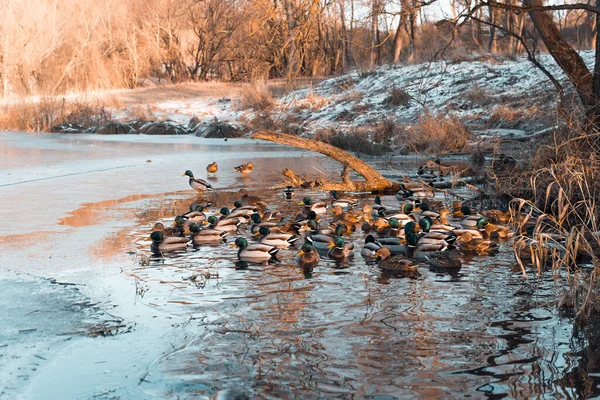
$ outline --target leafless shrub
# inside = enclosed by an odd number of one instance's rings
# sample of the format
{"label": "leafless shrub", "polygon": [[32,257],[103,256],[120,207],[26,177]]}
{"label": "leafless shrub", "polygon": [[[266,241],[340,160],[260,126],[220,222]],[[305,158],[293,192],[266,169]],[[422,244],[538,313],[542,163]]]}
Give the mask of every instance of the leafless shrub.
{"label": "leafless shrub", "polygon": [[271,91],[265,81],[258,81],[253,84],[245,85],[237,108],[242,110],[247,109],[253,109],[256,111],[262,112],[270,110],[275,106],[276,102]]}
{"label": "leafless shrub", "polygon": [[516,128],[520,126],[524,123],[533,119],[538,119],[544,116],[544,112],[535,106],[527,107],[528,106],[514,107],[506,105],[503,105],[496,108],[491,115],[488,121],[488,125],[491,127],[500,128]]}
{"label": "leafless shrub", "polygon": [[486,90],[480,87],[479,85],[475,84],[465,93],[465,98],[469,101],[475,104],[482,106],[488,105],[492,103],[494,98],[488,94]]}
{"label": "leafless shrub", "polygon": [[342,95],[337,98],[337,102],[339,103],[350,102],[350,103],[363,101],[364,96],[364,92],[356,90],[352,90],[346,92]]}
{"label": "leafless shrub", "polygon": [[393,86],[388,97],[385,101],[386,104],[397,107],[407,107],[410,103],[412,99],[410,95],[405,91],[403,89],[396,86]]}

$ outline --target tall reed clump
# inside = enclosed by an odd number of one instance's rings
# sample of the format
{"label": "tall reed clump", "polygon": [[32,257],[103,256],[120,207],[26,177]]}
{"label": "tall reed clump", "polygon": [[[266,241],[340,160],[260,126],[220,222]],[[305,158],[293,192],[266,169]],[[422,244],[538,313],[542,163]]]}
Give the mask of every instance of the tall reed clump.
{"label": "tall reed clump", "polygon": [[407,152],[411,152],[415,151],[427,153],[445,153],[453,151],[460,151],[468,149],[470,143],[473,139],[473,134],[465,125],[458,116],[453,115],[447,116],[425,113],[419,120],[417,124],[404,130],[398,130],[396,139],[398,144],[403,146]]}
{"label": "tall reed clump", "polygon": [[585,322],[600,311],[600,288],[599,284],[600,260],[600,228],[598,220],[600,216],[600,142],[597,134],[587,134],[576,125],[556,133],[553,141],[541,147],[533,156],[526,170],[497,180],[499,191],[514,197],[510,208],[514,217],[515,231],[521,233],[514,241],[515,256],[525,275],[530,271],[540,276],[548,272],[558,281],[564,281],[568,289],[561,298],[560,305],[573,312],[579,322]]}

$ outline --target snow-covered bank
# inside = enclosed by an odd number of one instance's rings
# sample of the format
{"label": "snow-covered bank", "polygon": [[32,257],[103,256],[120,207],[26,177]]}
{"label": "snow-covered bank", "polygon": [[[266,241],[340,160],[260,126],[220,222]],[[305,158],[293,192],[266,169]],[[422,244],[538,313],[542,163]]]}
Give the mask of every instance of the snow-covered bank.
{"label": "snow-covered bank", "polygon": [[[518,128],[527,131],[535,131],[548,127],[553,121],[552,111],[556,104],[557,93],[547,77],[528,60],[522,57],[513,61],[493,59],[455,63],[438,62],[410,65],[385,65],[371,72],[355,72],[327,80],[313,87],[296,91],[280,99],[280,112],[299,121],[303,129],[309,133],[322,128],[346,129],[377,124],[387,117],[401,124],[414,124],[425,111],[435,114],[455,114],[475,128]],[[565,83],[565,88],[570,89],[566,78],[549,54],[539,55],[539,61],[555,76]],[[589,65],[593,64],[594,51],[583,51],[582,55]],[[407,95],[400,106],[390,97],[403,95]]]}

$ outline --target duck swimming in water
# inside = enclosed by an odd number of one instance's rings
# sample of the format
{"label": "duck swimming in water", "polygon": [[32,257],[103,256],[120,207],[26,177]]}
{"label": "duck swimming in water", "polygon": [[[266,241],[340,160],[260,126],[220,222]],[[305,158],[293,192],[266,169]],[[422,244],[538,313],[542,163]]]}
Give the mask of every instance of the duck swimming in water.
{"label": "duck swimming in water", "polygon": [[184,237],[171,236],[165,237],[161,231],[155,231],[151,233],[150,237],[152,241],[151,247],[151,251],[156,254],[166,253],[169,252],[186,249],[187,247],[188,238]]}
{"label": "duck swimming in water", "polygon": [[277,248],[263,244],[248,244],[247,240],[242,237],[238,237],[234,243],[231,247],[239,247],[238,254],[237,253],[239,261],[268,261],[276,257],[276,255],[279,250]]}

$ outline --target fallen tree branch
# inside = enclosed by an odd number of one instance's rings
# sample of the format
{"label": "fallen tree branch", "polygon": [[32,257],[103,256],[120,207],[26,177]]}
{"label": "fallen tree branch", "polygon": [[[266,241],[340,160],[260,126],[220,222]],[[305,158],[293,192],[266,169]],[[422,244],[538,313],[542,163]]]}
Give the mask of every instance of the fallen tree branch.
{"label": "fallen tree branch", "polygon": [[[312,151],[325,155],[343,164],[344,168],[342,172],[343,183],[325,183],[322,187],[323,190],[345,190],[368,191],[396,191],[402,188],[402,184],[398,182],[392,181],[384,177],[376,170],[371,166],[346,152],[334,146],[321,142],[281,133],[266,131],[258,131],[251,135],[253,139],[261,139]],[[365,181],[353,181],[349,179],[348,168],[353,170],[365,179]]]}

